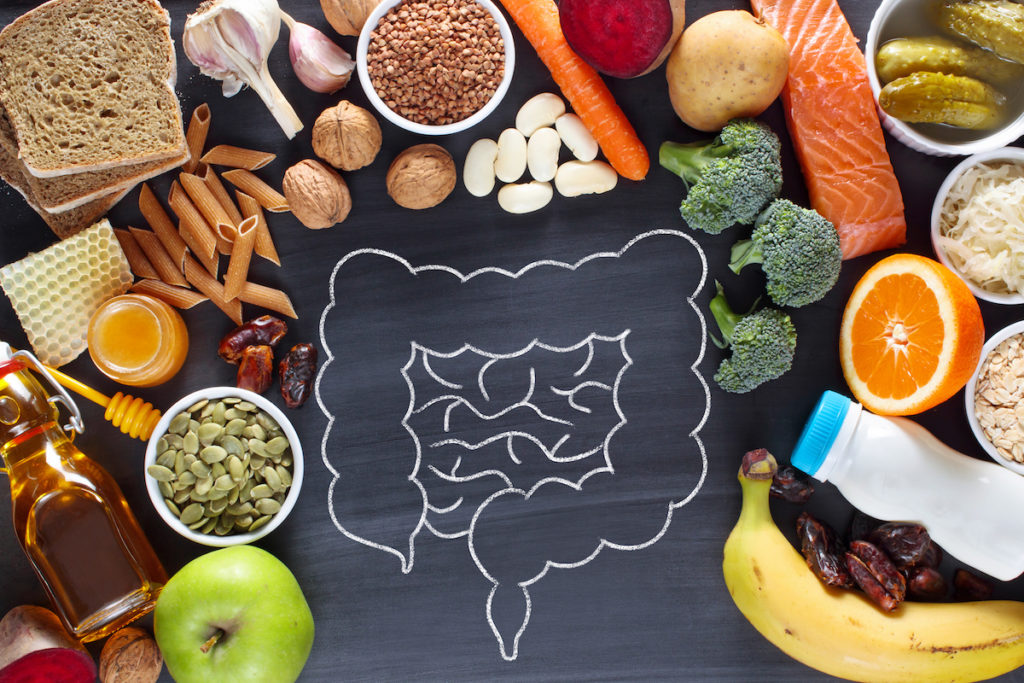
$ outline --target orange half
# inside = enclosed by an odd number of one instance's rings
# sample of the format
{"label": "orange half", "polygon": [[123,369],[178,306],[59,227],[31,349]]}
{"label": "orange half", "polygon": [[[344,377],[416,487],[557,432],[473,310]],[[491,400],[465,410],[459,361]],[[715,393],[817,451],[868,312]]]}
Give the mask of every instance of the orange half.
{"label": "orange half", "polygon": [[873,413],[887,415],[908,415],[920,413],[952,397],[965,385],[976,368],[984,341],[984,327],[978,303],[962,280],[937,261],[913,254],[897,254],[884,259],[871,268],[857,284],[846,306],[840,332],[840,357],[845,378],[856,399]]}

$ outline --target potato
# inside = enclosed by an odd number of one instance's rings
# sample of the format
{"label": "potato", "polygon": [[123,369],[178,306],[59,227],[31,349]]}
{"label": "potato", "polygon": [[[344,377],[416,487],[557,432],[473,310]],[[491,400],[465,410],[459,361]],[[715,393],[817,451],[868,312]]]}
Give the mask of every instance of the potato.
{"label": "potato", "polygon": [[708,14],[695,22],[685,30],[669,56],[666,72],[671,102],[677,114],[687,125],[702,131],[719,131],[731,118],[756,116],[765,110],[780,93],[787,76],[789,56],[789,46],[783,37],[772,27],[743,10],[727,10]]}

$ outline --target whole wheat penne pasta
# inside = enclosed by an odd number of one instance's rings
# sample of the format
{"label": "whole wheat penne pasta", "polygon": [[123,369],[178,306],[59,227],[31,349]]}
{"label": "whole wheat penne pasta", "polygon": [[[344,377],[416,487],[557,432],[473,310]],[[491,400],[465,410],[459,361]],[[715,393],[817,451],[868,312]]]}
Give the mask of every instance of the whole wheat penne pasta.
{"label": "whole wheat penne pasta", "polygon": [[200,176],[211,192],[231,219],[236,227],[241,224],[243,217],[238,208],[228,193],[216,172],[208,165]]}
{"label": "whole wheat penne pasta", "polygon": [[183,276],[179,266],[175,264],[167,253],[156,234],[150,231],[129,227],[130,232],[143,251],[158,274],[160,279],[172,285],[187,286],[187,282]]}
{"label": "whole wheat penne pasta", "polygon": [[237,298],[247,278],[256,236],[257,219],[253,216],[244,220],[237,229],[233,242],[231,256],[224,280],[225,296],[229,299]]}
{"label": "whole wheat penne pasta", "polygon": [[193,203],[216,234],[216,227],[221,223],[235,225],[230,216],[217,199],[202,178],[192,174],[180,173],[179,178],[182,187]]}
{"label": "whole wheat penne pasta", "polygon": [[199,165],[211,123],[210,110],[207,103],[202,103],[194,109],[186,133],[186,144],[190,154],[190,160],[183,165],[183,170],[188,173],[194,173]]}
{"label": "whole wheat penne pasta", "polygon": [[195,253],[203,259],[211,259],[217,252],[217,242],[212,228],[177,181],[173,181],[168,199],[171,208],[180,221],[179,229],[183,239]]}
{"label": "whole wheat penne pasta", "polygon": [[289,210],[287,199],[280,193],[275,190],[262,180],[249,171],[242,169],[233,169],[223,173],[223,177],[242,191],[255,198],[262,207],[273,212],[284,212]]}
{"label": "whole wheat penne pasta", "polygon": [[132,235],[128,230],[120,229],[114,229],[115,235],[128,261],[130,269],[134,275],[140,278],[151,278],[158,279],[159,275],[138,244]]}
{"label": "whole wheat penne pasta", "polygon": [[207,297],[191,289],[170,285],[158,279],[143,279],[134,283],[130,289],[136,292],[146,294],[159,299],[170,305],[180,309],[188,309],[208,299]]}
{"label": "whole wheat penne pasta", "polygon": [[257,220],[257,232],[254,250],[256,254],[280,266],[281,262],[275,246],[262,208],[254,198],[239,190],[235,190],[236,197],[243,216],[248,217],[255,216]]}
{"label": "whole wheat penne pasta", "polygon": [[239,294],[238,300],[247,303],[253,304],[265,309],[277,312],[294,319],[298,317],[288,296],[281,290],[249,282],[245,282]]}
{"label": "whole wheat penne pasta", "polygon": [[239,299],[228,300],[224,295],[224,287],[215,279],[190,255],[186,255],[185,262],[185,276],[188,281],[206,296],[219,308],[223,311],[238,325],[242,325],[242,316],[241,303]]}
{"label": "whole wheat penne pasta", "polygon": [[148,184],[142,183],[139,198],[139,209],[149,226],[158,237],[174,262],[180,264],[183,260],[187,247],[177,231],[173,223]]}
{"label": "whole wheat penne pasta", "polygon": [[200,161],[209,165],[216,165],[253,171],[265,166],[275,159],[276,154],[229,145],[218,145],[205,152]]}
{"label": "whole wheat penne pasta", "polygon": [[219,275],[219,256],[215,250],[212,256],[205,256],[201,251],[202,246],[198,243],[194,244],[194,238],[191,232],[182,225],[179,229],[183,238],[189,246],[192,255],[200,262],[210,275],[216,279]]}

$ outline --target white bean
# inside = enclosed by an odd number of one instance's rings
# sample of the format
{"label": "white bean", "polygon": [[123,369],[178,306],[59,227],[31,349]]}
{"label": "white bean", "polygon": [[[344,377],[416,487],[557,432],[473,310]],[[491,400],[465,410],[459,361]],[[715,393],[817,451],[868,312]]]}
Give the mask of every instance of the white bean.
{"label": "white bean", "polygon": [[595,160],[598,150],[598,144],[580,118],[574,114],[568,113],[559,116],[555,123],[555,127],[562,141],[578,160],[585,162]]}
{"label": "white bean", "polygon": [[528,100],[520,109],[516,117],[516,127],[524,136],[528,137],[541,128],[553,125],[558,117],[566,112],[565,104],[561,97],[551,93],[541,93]]}
{"label": "white bean", "polygon": [[541,209],[550,202],[553,196],[553,190],[550,183],[545,182],[533,181],[529,183],[504,185],[497,193],[498,204],[505,211],[515,214],[524,214]]}
{"label": "white bean", "polygon": [[495,163],[498,152],[498,144],[493,140],[485,138],[478,140],[472,145],[467,153],[464,164],[463,178],[466,189],[474,196],[481,197],[488,195],[495,185]]}
{"label": "white bean", "polygon": [[585,194],[597,194],[609,191],[616,186],[618,175],[611,166],[602,161],[570,161],[561,165],[557,170],[554,180],[555,186],[560,194],[566,197],[573,197]]}
{"label": "white bean", "polygon": [[519,179],[526,170],[527,162],[527,145],[526,138],[516,129],[510,128],[503,131],[500,135],[497,142],[497,153],[494,166],[497,178],[503,182],[513,182]]}
{"label": "white bean", "polygon": [[529,138],[527,149],[527,159],[529,172],[534,180],[547,182],[554,178],[558,165],[559,152],[561,145],[561,140],[554,128],[546,127],[538,130]]}

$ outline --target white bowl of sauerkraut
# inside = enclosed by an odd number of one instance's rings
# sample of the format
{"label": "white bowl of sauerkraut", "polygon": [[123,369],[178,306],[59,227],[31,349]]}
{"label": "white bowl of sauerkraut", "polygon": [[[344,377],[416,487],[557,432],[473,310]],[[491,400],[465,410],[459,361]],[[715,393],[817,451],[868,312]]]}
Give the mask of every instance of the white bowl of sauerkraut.
{"label": "white bowl of sauerkraut", "polygon": [[977,298],[1003,304],[1024,304],[1024,148],[1006,147],[970,156],[954,168],[943,182],[936,196],[931,215],[931,232],[933,247],[940,261],[962,278]]}

